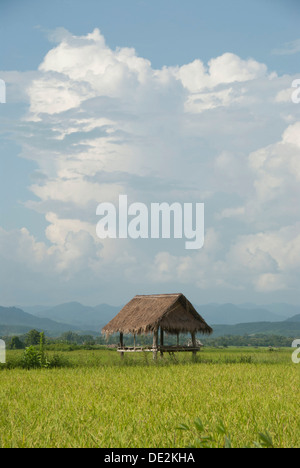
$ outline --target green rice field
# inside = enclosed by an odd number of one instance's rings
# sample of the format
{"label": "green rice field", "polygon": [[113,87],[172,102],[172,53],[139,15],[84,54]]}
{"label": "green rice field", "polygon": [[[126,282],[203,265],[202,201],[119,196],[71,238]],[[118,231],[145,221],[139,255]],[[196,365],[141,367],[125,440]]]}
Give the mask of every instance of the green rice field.
{"label": "green rice field", "polygon": [[265,348],[237,348],[219,349],[206,348],[197,356],[197,362],[193,362],[190,353],[183,353],[174,359],[168,355],[154,363],[150,353],[129,354],[121,361],[117,351],[103,349],[57,352],[64,365],[58,368],[25,370],[17,366],[23,351],[7,351],[7,365],[0,365],[0,447],[38,447],[61,448],[65,447],[82,448],[94,447],[117,448],[186,448],[198,443],[199,432],[194,422],[197,417],[201,419],[203,435],[213,439],[211,443],[218,447],[224,446],[224,434],[216,430],[220,423],[224,426],[232,447],[254,447],[259,440],[259,433],[268,434],[274,447],[300,447],[300,423],[299,400],[300,366],[291,362],[292,349],[269,350]]}

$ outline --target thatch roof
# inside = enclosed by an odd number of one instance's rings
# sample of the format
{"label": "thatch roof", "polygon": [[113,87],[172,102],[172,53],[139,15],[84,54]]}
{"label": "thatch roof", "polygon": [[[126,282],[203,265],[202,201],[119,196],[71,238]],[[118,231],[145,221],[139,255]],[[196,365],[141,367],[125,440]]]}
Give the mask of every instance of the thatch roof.
{"label": "thatch roof", "polygon": [[212,329],[198,313],[192,305],[183,294],[161,294],[159,295],[137,295],[126,305],[123,308],[116,317],[115,317],[102,329],[102,333],[109,335],[114,333],[133,334],[143,334],[150,333],[156,330],[160,327],[165,331],[171,334],[194,332],[200,332],[206,334],[212,333]]}

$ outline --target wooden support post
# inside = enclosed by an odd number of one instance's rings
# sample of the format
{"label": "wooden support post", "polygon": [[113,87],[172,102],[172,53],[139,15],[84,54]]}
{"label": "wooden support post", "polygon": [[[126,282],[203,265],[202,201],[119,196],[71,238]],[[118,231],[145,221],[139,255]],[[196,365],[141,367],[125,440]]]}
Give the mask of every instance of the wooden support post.
{"label": "wooden support post", "polygon": [[177,346],[179,346],[179,333],[177,333]]}
{"label": "wooden support post", "polygon": [[[120,333],[120,347],[122,348],[124,346],[123,337],[123,333]],[[124,353],[122,351],[120,354],[121,359],[125,358],[124,357]]]}
{"label": "wooden support post", "polygon": [[154,329],[153,340],[153,359],[156,360],[157,358],[158,341],[158,329],[156,329],[155,331]]}
{"label": "wooden support post", "polygon": [[[196,337],[195,332],[191,332],[192,344],[193,348],[196,348]],[[196,361],[196,356],[197,354],[195,350],[193,350],[193,356],[192,356],[194,361]]]}
{"label": "wooden support post", "polygon": [[[163,346],[164,344],[164,332],[162,328],[160,328],[160,346]],[[163,351],[160,351],[160,356],[163,357]]]}

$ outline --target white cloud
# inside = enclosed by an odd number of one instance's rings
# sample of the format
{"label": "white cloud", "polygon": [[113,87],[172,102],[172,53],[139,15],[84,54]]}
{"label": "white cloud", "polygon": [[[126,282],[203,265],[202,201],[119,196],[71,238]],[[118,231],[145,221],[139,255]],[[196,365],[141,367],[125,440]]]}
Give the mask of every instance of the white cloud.
{"label": "white cloud", "polygon": [[256,197],[251,201],[253,210],[255,206],[255,216],[259,215],[259,211],[265,211],[266,204],[272,202],[273,206],[268,214],[281,221],[282,217],[289,213],[295,221],[298,219],[299,212],[296,200],[299,199],[300,193],[299,185],[300,175],[300,140],[299,136],[300,130],[300,123],[296,122],[288,127],[284,132],[282,138],[279,142],[261,149],[250,154],[249,159],[250,168],[252,169],[255,177],[254,182]]}
{"label": "white cloud", "polygon": [[92,238],[97,239],[96,237],[95,226],[89,223],[83,222],[79,220],[73,219],[59,219],[55,213],[46,213],[46,219],[50,224],[46,230],[46,236],[49,241],[53,244],[60,245],[64,245],[69,233],[74,233],[85,232],[89,234]]}
{"label": "white cloud", "polygon": [[219,85],[230,84],[236,82],[244,82],[262,77],[267,75],[267,67],[263,64],[259,63],[252,59],[244,60],[232,53],[226,53],[221,56],[210,60],[207,68],[200,59],[198,59],[191,63],[178,68],[176,75],[181,81],[184,87],[192,93],[198,93],[206,88],[213,88]]}
{"label": "white cloud", "polygon": [[33,81],[28,91],[30,98],[30,110],[37,120],[37,115],[45,113],[50,115],[63,112],[73,108],[76,108],[86,99],[94,96],[87,86],[81,85],[73,81],[67,80],[65,76],[52,76],[49,73],[46,78],[42,77]]}
{"label": "white cloud", "polygon": [[243,82],[259,78],[267,74],[267,68],[265,64],[262,64],[252,59],[244,60],[232,53],[226,53],[221,56],[211,60],[209,63],[209,67],[212,83],[215,85],[223,83]]}
{"label": "white cloud", "polygon": [[300,247],[300,225],[298,223],[293,226],[288,226],[275,231],[261,232],[251,235],[241,236],[232,247],[229,252],[227,259],[232,266],[242,274],[247,275],[258,290],[263,291],[291,289],[296,287],[297,281],[300,271],[300,263],[299,259]]}
{"label": "white cloud", "polygon": [[[206,89],[212,90],[220,85],[245,82],[267,76],[267,66],[252,59],[244,60],[232,53],[226,53],[211,60],[207,67],[198,59],[191,63],[180,67],[165,67],[161,70],[154,70],[148,60],[137,56],[135,50],[131,48],[118,48],[114,51],[109,48],[99,30],[95,29],[93,33],[80,37],[75,37],[66,32],[61,38],[61,42],[47,54],[39,68],[40,76],[34,81],[29,89],[31,104],[31,112],[36,116],[45,113],[51,114],[60,113],[79,106],[86,100],[97,97],[106,97],[128,101],[132,100],[131,104],[138,105],[137,98],[145,99],[148,92],[158,94],[163,93],[166,87],[174,86],[177,80],[189,94],[187,98],[186,110],[194,112],[230,104],[232,97],[232,88],[206,93]],[[196,101],[202,101],[202,105],[195,107]]]}
{"label": "white cloud", "polygon": [[47,255],[47,249],[44,243],[35,241],[36,239],[29,232],[26,228],[22,228],[19,230],[6,231],[0,227],[0,253],[2,260],[9,261],[15,259],[22,264],[26,264],[30,257],[30,263],[33,269],[38,269],[40,265],[42,265],[44,260]]}
{"label": "white cloud", "polygon": [[292,88],[289,88],[279,91],[275,97],[275,101],[279,103],[286,103],[284,102],[290,103],[292,100],[292,96],[293,92]]}
{"label": "white cloud", "polygon": [[245,207],[243,206],[239,206],[241,207],[231,208],[227,208],[223,210],[222,211],[222,212],[216,215],[218,219],[232,218],[236,217],[240,217],[245,215]]}
{"label": "white cloud", "polygon": [[277,274],[267,273],[265,274],[259,275],[254,281],[257,290],[263,292],[273,292],[288,289],[285,282],[285,277],[281,274]]}
{"label": "white cloud", "polygon": [[73,173],[71,178],[70,171],[66,168],[58,178],[54,180],[48,180],[42,185],[35,185],[31,186],[31,189],[34,194],[42,200],[61,201],[67,203],[72,203],[82,208],[90,202],[97,204],[108,199],[114,201],[115,201],[117,193],[122,193],[122,186],[115,184],[100,184],[91,182],[84,179],[81,173],[81,177]]}
{"label": "white cloud", "polygon": [[[30,107],[19,136],[23,157],[35,162],[38,172],[43,175],[30,188],[36,200],[26,203],[46,217],[46,242],[40,242],[27,231],[14,231],[11,236],[17,246],[13,255],[30,269],[42,271],[47,275],[57,275],[57,280],[72,281],[83,270],[86,278],[103,278],[114,283],[127,281],[131,284],[190,284],[203,290],[214,287],[238,289],[251,287],[263,292],[294,285],[291,271],[298,271],[298,261],[293,258],[292,251],[297,248],[298,237],[293,229],[297,222],[300,169],[299,163],[300,129],[296,113],[297,106],[288,107],[287,87],[291,77],[281,77],[269,72],[264,64],[229,53],[213,58],[205,65],[199,58],[186,65],[155,70],[147,59],[138,56],[133,48],[109,48],[99,30],[80,38],[62,30],[56,33],[57,44],[48,52],[38,70],[25,79]],[[171,245],[169,252],[164,245],[106,240],[100,243],[95,237],[97,204],[103,201],[116,203],[120,193],[126,193],[131,201],[189,201],[206,202],[206,236],[204,249],[192,254]],[[8,243],[11,232],[1,231],[0,255],[9,262]]]}

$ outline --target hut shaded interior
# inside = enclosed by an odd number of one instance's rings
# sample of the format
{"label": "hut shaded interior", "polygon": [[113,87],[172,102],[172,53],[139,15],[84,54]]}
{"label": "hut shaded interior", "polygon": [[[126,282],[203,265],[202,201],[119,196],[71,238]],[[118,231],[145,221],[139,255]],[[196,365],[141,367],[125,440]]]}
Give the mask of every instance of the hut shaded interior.
{"label": "hut shaded interior", "polygon": [[[120,345],[118,349],[121,352],[142,350],[139,348],[126,348],[123,343],[123,335],[128,334],[139,335],[144,334],[153,333],[153,346],[149,350],[156,352],[169,351],[163,344],[163,336],[164,332],[171,334],[190,333],[192,337],[192,347],[185,347],[181,346],[176,349],[172,346],[172,351],[194,350],[196,351],[200,349],[196,344],[195,333],[211,334],[213,330],[198,313],[192,305],[182,293],[176,294],[167,294],[136,296],[127,304],[123,308],[101,331],[108,336],[115,333],[120,333]],[[160,346],[158,343],[158,332],[160,328]]]}

